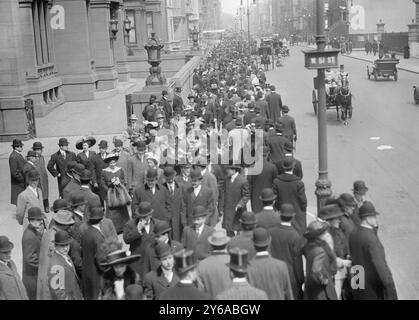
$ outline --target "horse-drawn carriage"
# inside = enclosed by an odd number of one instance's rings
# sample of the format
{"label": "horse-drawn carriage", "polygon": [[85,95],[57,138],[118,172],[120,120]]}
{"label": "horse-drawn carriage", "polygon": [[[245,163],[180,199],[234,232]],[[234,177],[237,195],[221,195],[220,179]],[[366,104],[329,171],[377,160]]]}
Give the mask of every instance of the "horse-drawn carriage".
{"label": "horse-drawn carriage", "polygon": [[270,46],[264,45],[259,48],[259,54],[261,57],[261,64],[265,66],[265,71],[267,71],[269,70],[269,66],[271,63],[270,57],[272,54],[272,47]]}
{"label": "horse-drawn carriage", "polygon": [[394,77],[394,80],[397,81],[398,79],[398,71],[396,66],[399,62],[399,60],[386,55],[383,59],[379,59],[374,61],[374,63],[371,67],[367,66],[367,73],[368,79],[371,79],[371,77],[374,77],[374,80],[377,81],[379,77],[383,77],[389,80],[390,76]]}

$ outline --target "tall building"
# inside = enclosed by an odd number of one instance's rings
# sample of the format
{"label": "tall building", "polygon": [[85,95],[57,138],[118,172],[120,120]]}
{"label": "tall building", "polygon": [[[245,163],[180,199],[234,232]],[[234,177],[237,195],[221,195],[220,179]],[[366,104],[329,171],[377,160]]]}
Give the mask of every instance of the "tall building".
{"label": "tall building", "polygon": [[199,0],[200,12],[200,30],[217,30],[221,28],[221,17],[222,11],[221,0]]}

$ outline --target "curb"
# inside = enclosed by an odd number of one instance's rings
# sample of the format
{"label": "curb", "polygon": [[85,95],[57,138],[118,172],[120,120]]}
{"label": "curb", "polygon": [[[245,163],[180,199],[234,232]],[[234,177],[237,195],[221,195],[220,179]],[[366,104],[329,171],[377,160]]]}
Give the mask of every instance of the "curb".
{"label": "curb", "polygon": [[[358,60],[370,63],[370,64],[374,63],[372,61],[367,59],[353,56],[345,54],[342,54],[342,56]],[[416,74],[419,74],[419,70],[417,71],[412,70],[405,67],[397,67],[398,70],[400,70]]]}

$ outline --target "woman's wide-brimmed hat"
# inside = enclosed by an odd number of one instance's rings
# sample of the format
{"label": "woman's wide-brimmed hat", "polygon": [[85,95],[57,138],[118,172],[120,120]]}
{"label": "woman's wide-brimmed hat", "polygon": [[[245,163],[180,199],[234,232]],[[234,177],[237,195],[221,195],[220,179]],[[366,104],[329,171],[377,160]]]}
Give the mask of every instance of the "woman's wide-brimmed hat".
{"label": "woman's wide-brimmed hat", "polygon": [[107,255],[106,258],[106,262],[101,264],[101,266],[105,267],[109,267],[120,264],[131,264],[131,263],[140,259],[141,255],[137,254],[133,255],[130,255],[130,252],[125,250],[118,250]]}
{"label": "woman's wide-brimmed hat", "polygon": [[119,156],[116,154],[109,154],[104,160],[104,162],[108,164],[112,161],[117,161],[119,160]]}
{"label": "woman's wide-brimmed hat", "polygon": [[89,148],[95,145],[96,144],[96,140],[95,138],[91,136],[86,136],[88,137],[83,137],[79,139],[76,143],[76,149],[79,150],[83,150],[83,145],[84,143],[88,143],[89,144]]}
{"label": "woman's wide-brimmed hat", "polygon": [[304,233],[304,237],[309,240],[313,239],[319,236],[329,229],[330,225],[327,222],[319,220],[317,220],[310,223],[310,225],[308,227],[306,232]]}

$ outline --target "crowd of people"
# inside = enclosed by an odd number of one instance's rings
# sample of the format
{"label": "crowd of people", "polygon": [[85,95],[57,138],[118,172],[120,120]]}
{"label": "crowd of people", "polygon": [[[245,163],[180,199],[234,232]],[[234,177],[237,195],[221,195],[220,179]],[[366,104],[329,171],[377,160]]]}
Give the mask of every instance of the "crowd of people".
{"label": "crowd of people", "polygon": [[[177,88],[171,103],[168,92],[162,92],[162,99],[152,96],[142,115],[145,121],[141,124],[134,113],[130,118],[131,124],[122,137],[113,139],[114,149],[109,152],[109,141],[99,141],[99,152],[91,151],[98,141],[93,137],[83,137],[76,144],[77,154],[69,150],[69,141],[65,138],[58,139],[59,150],[46,162],[42,154],[43,146],[37,141],[24,159],[22,142],[14,139],[9,162],[12,188],[11,203],[15,205],[17,221],[22,227],[23,269],[21,278],[10,255],[14,247],[7,236],[0,236],[0,299],[64,300],[179,300],[216,299],[222,300],[373,299],[396,299],[397,295],[391,273],[385,259],[384,249],[377,235],[377,213],[372,203],[364,200],[368,189],[363,181],[354,182],[353,192],[329,199],[318,214],[318,219],[307,226],[307,205],[302,164],[294,155],[297,139],[296,122],[273,85],[269,85],[256,57],[242,54],[237,40],[222,43],[213,49],[193,75],[194,88],[184,103],[181,88]],[[365,267],[365,288],[355,291],[350,284],[350,267],[357,265]],[[59,195],[50,208],[49,198],[48,173],[57,178]],[[259,161],[262,165],[260,174],[249,174]],[[246,152],[251,153],[253,161],[245,161]]]}

